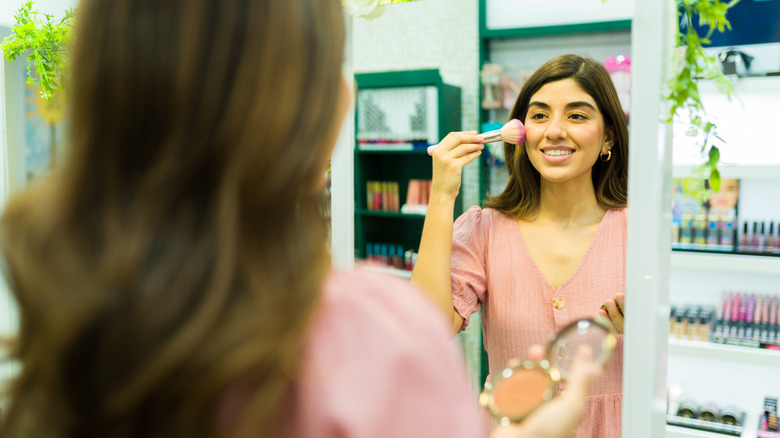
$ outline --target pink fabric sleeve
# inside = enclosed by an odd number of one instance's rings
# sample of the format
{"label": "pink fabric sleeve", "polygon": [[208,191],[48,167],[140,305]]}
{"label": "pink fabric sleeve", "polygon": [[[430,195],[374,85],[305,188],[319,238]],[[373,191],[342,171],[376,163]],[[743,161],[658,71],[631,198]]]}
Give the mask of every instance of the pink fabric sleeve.
{"label": "pink fabric sleeve", "polygon": [[292,414],[286,421],[284,437],[359,438],[424,437],[455,437],[472,438],[478,435],[479,425],[476,403],[471,394],[462,356],[450,341],[451,335],[445,321],[421,291],[412,288],[407,281],[367,271],[334,273],[328,281],[322,309],[312,329],[312,335],[304,353],[305,373],[295,385]]}
{"label": "pink fabric sleeve", "polygon": [[479,207],[471,207],[471,208],[455,221],[453,229],[453,238],[451,258],[451,282],[453,302],[455,309],[464,319],[461,331],[467,327],[470,321],[470,316],[480,309],[485,299],[487,284],[485,265],[487,241],[487,227],[488,218]]}

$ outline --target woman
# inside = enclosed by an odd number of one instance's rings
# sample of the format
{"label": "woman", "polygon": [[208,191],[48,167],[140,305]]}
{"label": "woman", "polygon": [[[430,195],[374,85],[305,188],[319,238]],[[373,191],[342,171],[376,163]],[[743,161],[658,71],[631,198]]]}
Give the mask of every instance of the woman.
{"label": "woman", "polygon": [[[625,118],[612,82],[604,67],[593,60],[574,55],[563,55],[545,63],[526,81],[509,116],[525,123],[525,141],[520,145],[504,144],[509,177],[505,191],[487,201],[485,210],[473,206],[452,225],[453,202],[459,190],[461,168],[482,154],[482,138],[474,133],[451,133],[434,149],[433,186],[417,262],[412,280],[426,291],[458,332],[468,325],[470,315],[482,308],[483,338],[493,376],[513,357],[521,357],[529,345],[544,342],[548,334],[573,320],[598,314],[611,318],[618,332],[622,334],[625,249],[628,135]],[[596,385],[577,437],[619,437],[620,430],[622,338],[611,364]]]}
{"label": "woman", "polygon": [[[478,424],[463,368],[449,343],[445,324],[425,317],[433,309],[406,284],[363,272],[331,272],[323,210],[324,174],[350,98],[341,70],[345,34],[338,0],[81,0],[72,71],[72,127],[69,156],[61,169],[13,199],[3,214],[0,237],[9,283],[20,306],[21,328],[10,355],[21,364],[21,373],[10,387],[10,402],[0,435],[7,437],[314,437],[473,436]],[[578,389],[548,405],[525,425],[500,431],[518,437],[539,431],[561,437],[576,424],[589,379],[586,365],[581,370]],[[551,425],[550,415],[565,420]]]}

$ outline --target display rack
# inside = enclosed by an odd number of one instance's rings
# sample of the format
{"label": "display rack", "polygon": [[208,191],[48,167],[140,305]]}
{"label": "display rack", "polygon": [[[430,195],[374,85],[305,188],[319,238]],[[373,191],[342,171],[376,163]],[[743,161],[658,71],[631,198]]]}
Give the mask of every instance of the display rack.
{"label": "display rack", "polygon": [[[432,161],[426,150],[426,144],[416,143],[405,149],[392,145],[383,148],[381,142],[369,149],[361,145],[357,134],[354,151],[355,233],[355,257],[363,260],[366,256],[366,244],[381,242],[396,245],[416,251],[419,245],[425,214],[370,210],[366,200],[366,182],[371,181],[392,181],[398,183],[400,204],[406,199],[408,183],[412,179],[428,180],[432,179]],[[425,87],[430,97],[426,105],[421,105],[420,111],[426,111],[424,117],[431,118],[435,125],[433,131],[427,134],[427,143],[433,144],[450,132],[461,130],[461,88],[444,83],[438,70],[419,70],[355,74],[358,97],[355,128],[359,135],[360,125],[360,93],[365,90],[398,89]],[[460,195],[456,201],[455,216],[462,213],[462,203]],[[392,128],[388,127],[387,136],[393,136]]]}

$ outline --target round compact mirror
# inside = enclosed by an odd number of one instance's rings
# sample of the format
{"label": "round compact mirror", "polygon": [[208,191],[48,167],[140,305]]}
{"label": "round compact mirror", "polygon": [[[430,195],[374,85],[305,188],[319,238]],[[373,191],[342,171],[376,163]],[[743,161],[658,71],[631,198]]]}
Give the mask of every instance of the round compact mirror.
{"label": "round compact mirror", "polygon": [[485,384],[485,389],[480,397],[481,404],[487,408],[491,414],[495,418],[503,425],[507,425],[512,422],[518,422],[544,402],[553,398],[556,393],[560,377],[556,370],[551,370],[547,360],[537,362],[528,360],[523,362],[513,361],[497,376]]}
{"label": "round compact mirror", "polygon": [[593,360],[598,367],[603,367],[609,360],[617,342],[613,327],[608,321],[598,318],[594,319],[584,319],[576,321],[564,327],[556,334],[551,336],[550,344],[548,345],[546,358],[550,363],[552,368],[557,369],[563,379],[567,379],[570,373],[575,353],[580,346],[587,346],[592,353]]}
{"label": "round compact mirror", "polygon": [[538,361],[525,361],[513,360],[498,375],[493,377],[486,383],[480,398],[480,404],[488,409],[489,413],[502,425],[519,422],[537,408],[556,395],[560,380],[568,378],[575,354],[580,346],[587,345],[592,353],[594,361],[599,367],[603,367],[609,360],[617,342],[614,330],[609,322],[601,319],[588,318],[576,321],[562,328],[557,334],[553,335],[547,347],[545,359]]}

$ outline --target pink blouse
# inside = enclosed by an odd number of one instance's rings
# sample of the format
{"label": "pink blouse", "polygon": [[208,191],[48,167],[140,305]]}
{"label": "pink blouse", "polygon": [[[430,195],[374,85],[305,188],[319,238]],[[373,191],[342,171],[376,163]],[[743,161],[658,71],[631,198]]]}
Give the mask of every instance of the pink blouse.
{"label": "pink blouse", "polygon": [[[513,358],[525,358],[527,348],[533,344],[546,344],[549,335],[576,319],[595,316],[603,303],[625,288],[626,209],[608,210],[602,220],[588,250],[573,275],[555,290],[545,279],[531,257],[516,221],[494,210],[473,207],[456,220],[454,226],[452,256],[452,291],[455,308],[465,320],[462,329],[468,325],[470,315],[482,308],[483,340],[489,361],[489,371],[492,375],[499,371]],[[622,335],[612,359],[601,377],[595,383],[587,402],[585,417],[574,437],[581,438],[620,438],[622,386]],[[493,424],[483,412],[483,425],[486,437]],[[559,306],[552,306],[555,299]]]}
{"label": "pink blouse", "polygon": [[475,438],[479,433],[479,413],[468,383],[463,358],[451,340],[451,330],[432,303],[405,280],[362,270],[351,272],[333,272],[327,281],[320,311],[311,330],[304,354],[305,371],[294,386],[291,405],[283,420],[283,437],[358,438],[424,437],[452,437]]}

